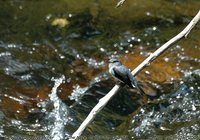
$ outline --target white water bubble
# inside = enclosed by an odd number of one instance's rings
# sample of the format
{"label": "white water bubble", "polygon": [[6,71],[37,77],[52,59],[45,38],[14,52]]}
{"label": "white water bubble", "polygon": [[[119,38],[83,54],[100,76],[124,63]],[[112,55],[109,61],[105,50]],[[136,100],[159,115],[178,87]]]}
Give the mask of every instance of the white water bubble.
{"label": "white water bubble", "polygon": [[64,59],[66,57],[63,55],[59,55],[60,59]]}
{"label": "white water bubble", "polygon": [[157,31],[157,26],[156,28],[155,26],[151,28],[155,31],[156,29]]}
{"label": "white water bubble", "polygon": [[68,13],[68,17],[72,18],[70,17],[74,16],[70,13],[69,15]]}
{"label": "white water bubble", "polygon": [[127,54],[130,52],[127,50],[124,52]]}
{"label": "white water bubble", "polygon": [[133,44],[129,44],[129,47],[133,47]]}
{"label": "white water bubble", "polygon": [[195,88],[191,86],[189,89],[193,91],[194,89]]}
{"label": "white water bubble", "polygon": [[131,37],[131,40],[135,40],[135,37]]}
{"label": "white water bubble", "polygon": [[195,105],[192,105],[192,110],[195,111],[196,111],[196,109]]}
{"label": "white water bubble", "polygon": [[150,74],[150,72],[146,70],[145,72],[146,74]]}
{"label": "white water bubble", "polygon": [[146,15],[149,16],[152,14],[150,12],[146,12]]}
{"label": "white water bubble", "polygon": [[141,39],[137,39],[138,42],[141,42]]}
{"label": "white water bubble", "polygon": [[169,58],[165,57],[164,60],[166,62],[170,61],[169,60]]}
{"label": "white water bubble", "polygon": [[0,52],[0,57],[7,56],[11,56],[11,53],[9,52],[2,52],[1,54]]}
{"label": "white water bubble", "polygon": [[104,48],[100,48],[101,53],[102,52],[105,52],[105,49]]}

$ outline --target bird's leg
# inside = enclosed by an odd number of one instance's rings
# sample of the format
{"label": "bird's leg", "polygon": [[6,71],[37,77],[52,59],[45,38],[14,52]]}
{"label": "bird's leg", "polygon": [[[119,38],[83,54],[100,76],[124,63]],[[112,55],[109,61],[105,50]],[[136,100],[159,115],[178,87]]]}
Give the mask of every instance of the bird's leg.
{"label": "bird's leg", "polygon": [[121,82],[123,81],[116,80],[116,84],[121,86],[125,86],[125,83]]}
{"label": "bird's leg", "polygon": [[123,84],[122,83],[121,81],[117,80],[116,79],[116,84],[119,85]]}

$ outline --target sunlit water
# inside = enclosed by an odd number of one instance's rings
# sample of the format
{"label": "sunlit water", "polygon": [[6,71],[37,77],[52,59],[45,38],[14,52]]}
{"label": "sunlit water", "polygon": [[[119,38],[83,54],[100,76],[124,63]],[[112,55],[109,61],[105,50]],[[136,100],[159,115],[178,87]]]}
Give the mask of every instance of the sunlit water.
{"label": "sunlit water", "polygon": [[[155,2],[139,0],[133,1],[127,1],[124,6],[119,9],[114,8],[117,2],[104,0],[100,1],[81,1],[75,0],[61,1],[57,2],[53,1],[42,0],[40,1],[0,1],[0,115],[0,139],[37,139],[42,140],[49,139],[58,140],[67,139],[78,127],[98,101],[102,97],[112,88],[115,83],[108,73],[107,68],[107,60],[112,56],[118,57],[128,68],[133,69],[148,56],[160,46],[184,28],[189,22],[199,9],[200,5],[199,1],[155,1]],[[164,54],[143,71],[138,74],[137,79],[142,83],[143,87],[148,94],[153,96],[148,96],[148,101],[144,102],[142,97],[127,87],[122,88],[119,92],[97,116],[95,119],[84,132],[82,138],[89,139],[101,138],[109,139],[199,139],[200,125],[199,121],[200,111],[200,88],[199,77],[200,59],[199,54],[200,50],[199,43],[199,24],[198,27],[191,32],[187,39],[182,40],[173,46]],[[55,26],[52,24],[56,19],[67,22],[65,28],[60,25]]]}
{"label": "sunlit water", "polygon": [[68,111],[65,104],[58,98],[57,93],[57,88],[63,83],[65,79],[63,75],[61,78],[57,79],[53,79],[54,83],[54,87],[53,87],[49,96],[50,98],[50,102],[54,103],[53,104],[53,109],[48,115],[47,120],[48,120],[52,123],[48,129],[50,129],[50,135],[52,140],[61,140],[65,139],[65,138],[67,134],[64,130],[65,126],[68,121]]}
{"label": "sunlit water", "polygon": [[[194,138],[196,139],[194,135],[198,136],[200,123],[199,122],[200,113],[199,109],[200,101],[200,96],[199,94],[200,90],[199,79],[200,75],[200,71],[198,70],[186,75],[176,86],[176,91],[172,91],[172,94],[163,95],[147,104],[147,106],[143,107],[137,115],[133,117],[132,124],[133,128],[129,131],[136,137],[140,136],[144,137],[149,135],[156,134],[164,137],[163,135],[167,136],[171,136],[171,138]],[[177,129],[181,127],[183,129]]]}

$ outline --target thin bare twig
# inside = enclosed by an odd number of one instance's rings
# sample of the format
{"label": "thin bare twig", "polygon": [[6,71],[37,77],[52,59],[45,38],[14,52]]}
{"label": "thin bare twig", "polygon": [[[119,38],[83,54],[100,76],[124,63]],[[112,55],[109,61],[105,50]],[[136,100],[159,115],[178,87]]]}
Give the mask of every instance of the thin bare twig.
{"label": "thin bare twig", "polygon": [[[143,69],[147,66],[154,60],[171,46],[178,41],[184,37],[188,37],[187,36],[193,28],[198,22],[200,19],[200,10],[195,17],[192,20],[186,27],[186,28],[177,35],[171,39],[163,45],[153,53],[147,58],[137,67],[132,71],[133,76],[134,76],[140,72]],[[77,130],[77,131],[73,133],[72,138],[69,140],[74,140],[80,136],[85,129],[95,117],[97,113],[103,109],[103,108],[108,102],[117,92],[120,88],[120,85],[115,85],[111,90],[111,91],[102,98],[100,99],[98,103],[92,110],[87,117],[80,126]]]}
{"label": "thin bare twig", "polygon": [[121,0],[117,3],[116,8],[117,8],[123,5],[126,0]]}

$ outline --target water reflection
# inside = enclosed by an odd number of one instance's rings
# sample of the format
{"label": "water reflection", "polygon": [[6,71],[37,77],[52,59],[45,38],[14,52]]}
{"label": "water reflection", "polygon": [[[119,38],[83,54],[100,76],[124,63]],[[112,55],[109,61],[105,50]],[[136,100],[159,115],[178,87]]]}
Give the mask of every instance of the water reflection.
{"label": "water reflection", "polygon": [[[36,138],[41,139],[64,139],[74,132],[100,98],[104,96],[112,87],[115,83],[107,72],[107,60],[110,56],[115,55],[128,67],[133,69],[149,55],[162,44],[175,35],[185,26],[199,9],[200,5],[199,1],[193,1],[189,3],[186,1],[157,1],[153,2],[147,1],[128,1],[124,6],[119,9],[114,8],[116,4],[114,1],[109,1],[105,0],[99,1],[78,1],[74,0],[62,1],[57,2],[53,1],[42,0],[40,1],[0,1],[0,106],[0,138],[12,139],[32,139]],[[143,106],[140,105],[146,100],[125,86],[108,104],[84,133],[83,136],[95,135],[113,135],[113,139],[121,135],[124,138],[134,137],[135,139],[157,137],[166,138],[170,136],[178,138],[183,138],[187,135],[192,137],[199,132],[199,88],[199,71],[198,73],[200,59],[199,54],[199,33],[198,28],[191,33],[188,39],[182,41],[175,45],[138,75],[137,78],[142,83],[143,87],[148,94],[148,102]],[[52,77],[60,77],[51,81]],[[112,136],[108,137],[112,140]]]}

